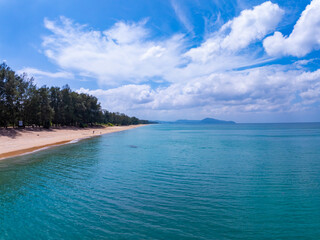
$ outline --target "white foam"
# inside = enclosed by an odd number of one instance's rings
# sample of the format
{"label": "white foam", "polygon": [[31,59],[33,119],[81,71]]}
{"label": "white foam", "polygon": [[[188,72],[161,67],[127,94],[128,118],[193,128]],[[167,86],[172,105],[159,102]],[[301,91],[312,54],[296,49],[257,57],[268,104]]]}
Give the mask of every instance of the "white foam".
{"label": "white foam", "polygon": [[99,136],[101,135],[98,135],[94,136],[89,136],[85,137],[72,140],[66,143],[53,145],[40,148],[33,151],[23,153],[18,155],[2,158],[0,158],[0,160],[6,159],[9,158],[17,157],[26,155],[30,154],[44,150],[55,147],[69,144],[73,144],[79,142],[81,140],[82,140],[98,136]]}
{"label": "white foam", "polygon": [[86,139],[84,138],[78,138],[80,139],[75,139],[68,142],[67,143],[59,144],[48,146],[43,147],[29,152],[22,153],[18,155],[2,158],[0,158],[0,160],[10,158],[22,156],[38,152],[44,150],[55,147],[64,145],[69,144],[77,143],[78,142],[83,139]]}
{"label": "white foam", "polygon": [[72,140],[69,142],[65,144],[71,144],[79,142],[81,139],[76,139]]}

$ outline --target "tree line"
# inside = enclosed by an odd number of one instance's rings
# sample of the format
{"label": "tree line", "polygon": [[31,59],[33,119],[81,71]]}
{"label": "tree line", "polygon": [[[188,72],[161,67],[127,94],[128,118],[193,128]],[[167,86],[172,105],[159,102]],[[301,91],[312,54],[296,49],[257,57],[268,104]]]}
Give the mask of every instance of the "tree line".
{"label": "tree line", "polygon": [[111,112],[102,109],[96,97],[91,95],[72,91],[68,85],[61,88],[57,87],[51,87],[43,86],[39,88],[34,84],[34,78],[28,78],[26,74],[18,75],[9,67],[4,63],[0,65],[0,127],[18,126],[19,122],[26,126],[41,126],[48,129],[52,126],[75,126],[84,127],[90,125],[100,124],[119,125],[127,125],[146,124],[151,122],[145,120],[141,120],[135,117],[130,117],[124,114]]}

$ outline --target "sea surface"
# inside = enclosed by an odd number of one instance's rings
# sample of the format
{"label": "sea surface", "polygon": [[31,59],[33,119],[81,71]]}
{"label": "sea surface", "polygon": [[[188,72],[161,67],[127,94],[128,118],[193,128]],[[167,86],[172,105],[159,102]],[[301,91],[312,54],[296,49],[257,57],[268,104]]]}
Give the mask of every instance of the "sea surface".
{"label": "sea surface", "polygon": [[84,140],[75,143],[53,148],[23,156],[0,161],[0,239],[167,239],[320,239],[320,123],[309,123],[307,124],[247,124],[225,125],[180,125],[168,124],[152,125]]}

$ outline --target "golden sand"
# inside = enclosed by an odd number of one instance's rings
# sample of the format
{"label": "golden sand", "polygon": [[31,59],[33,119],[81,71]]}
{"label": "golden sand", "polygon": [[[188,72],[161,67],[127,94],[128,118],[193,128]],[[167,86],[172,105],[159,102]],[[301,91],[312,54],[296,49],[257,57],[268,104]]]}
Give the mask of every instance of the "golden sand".
{"label": "golden sand", "polygon": [[84,129],[68,127],[70,128],[60,128],[47,130],[43,129],[21,129],[23,130],[4,129],[0,130],[0,160],[6,158],[20,155],[28,153],[44,148],[49,147],[56,146],[68,143],[74,140],[92,137],[110,133],[122,131],[138,127],[143,125],[134,125],[130,126],[122,126],[104,127],[86,128]]}

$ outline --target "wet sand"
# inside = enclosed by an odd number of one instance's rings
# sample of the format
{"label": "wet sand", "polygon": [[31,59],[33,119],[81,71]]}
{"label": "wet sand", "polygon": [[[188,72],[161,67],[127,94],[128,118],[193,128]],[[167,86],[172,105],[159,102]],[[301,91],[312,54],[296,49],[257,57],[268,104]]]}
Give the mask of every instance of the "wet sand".
{"label": "wet sand", "polygon": [[74,140],[92,137],[110,133],[122,131],[142,126],[144,125],[133,125],[131,126],[124,126],[102,127],[92,127],[83,129],[79,128],[69,127],[65,128],[41,129],[40,128],[36,129],[0,129],[0,160],[5,158],[12,157],[28,153],[44,148],[49,147],[56,146],[68,143]]}

